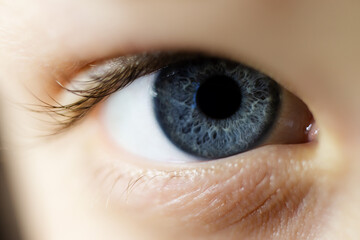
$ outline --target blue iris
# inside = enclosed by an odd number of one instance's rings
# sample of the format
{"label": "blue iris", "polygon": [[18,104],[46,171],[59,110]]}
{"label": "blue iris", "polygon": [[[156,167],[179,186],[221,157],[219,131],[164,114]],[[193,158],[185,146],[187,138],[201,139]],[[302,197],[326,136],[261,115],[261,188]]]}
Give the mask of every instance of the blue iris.
{"label": "blue iris", "polygon": [[251,68],[232,61],[214,58],[200,58],[170,65],[160,70],[153,87],[154,93],[153,105],[157,120],[167,138],[176,146],[189,154],[205,159],[217,159],[237,154],[251,149],[259,145],[265,138],[275,122],[280,106],[280,88],[277,83],[267,76]]}

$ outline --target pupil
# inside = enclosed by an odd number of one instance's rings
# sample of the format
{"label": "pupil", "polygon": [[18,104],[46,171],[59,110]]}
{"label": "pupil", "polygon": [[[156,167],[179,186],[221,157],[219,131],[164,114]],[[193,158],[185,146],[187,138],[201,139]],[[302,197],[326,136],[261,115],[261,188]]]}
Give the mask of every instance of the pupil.
{"label": "pupil", "polygon": [[231,78],[223,75],[221,76],[214,76],[207,79],[199,88],[197,92],[196,99],[197,105],[202,112],[206,115],[211,118],[218,119],[222,119],[227,118],[231,116],[239,109],[241,102],[241,93],[240,88],[236,82]]}

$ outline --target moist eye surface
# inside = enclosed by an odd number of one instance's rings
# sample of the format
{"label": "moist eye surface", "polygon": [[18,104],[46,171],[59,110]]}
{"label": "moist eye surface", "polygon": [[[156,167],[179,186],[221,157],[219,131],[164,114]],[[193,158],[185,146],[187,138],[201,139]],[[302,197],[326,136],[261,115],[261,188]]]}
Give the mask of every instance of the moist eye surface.
{"label": "moist eye surface", "polygon": [[157,120],[163,132],[174,145],[191,155],[205,159],[217,159],[237,154],[251,149],[259,145],[266,137],[276,119],[280,106],[280,88],[277,83],[267,76],[249,67],[228,60],[213,58],[202,58],[169,65],[161,70],[155,79],[154,88],[153,106]]}

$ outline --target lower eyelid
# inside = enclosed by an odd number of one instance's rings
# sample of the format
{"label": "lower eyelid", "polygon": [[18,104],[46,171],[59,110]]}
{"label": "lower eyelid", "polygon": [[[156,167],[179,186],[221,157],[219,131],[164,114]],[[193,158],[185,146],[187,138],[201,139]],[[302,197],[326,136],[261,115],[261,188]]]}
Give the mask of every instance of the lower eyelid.
{"label": "lower eyelid", "polygon": [[[299,207],[311,188],[312,180],[306,178],[308,168],[314,153],[314,143],[294,145],[267,146],[236,156],[216,161],[181,165],[159,165],[154,168],[154,163],[147,165],[128,152],[110,149],[106,143],[99,141],[101,153],[90,155],[101,157],[100,166],[96,168],[98,172],[95,183],[101,190],[101,195],[106,206],[121,211],[132,209],[134,214],[140,212],[142,216],[147,215],[155,215],[164,217],[175,224],[181,224],[187,229],[202,228],[206,232],[212,232],[239,225],[244,232],[249,225],[254,230],[264,224],[273,224],[282,217],[288,216]],[[110,155],[103,156],[104,150]],[[269,215],[275,216],[269,221]]]}

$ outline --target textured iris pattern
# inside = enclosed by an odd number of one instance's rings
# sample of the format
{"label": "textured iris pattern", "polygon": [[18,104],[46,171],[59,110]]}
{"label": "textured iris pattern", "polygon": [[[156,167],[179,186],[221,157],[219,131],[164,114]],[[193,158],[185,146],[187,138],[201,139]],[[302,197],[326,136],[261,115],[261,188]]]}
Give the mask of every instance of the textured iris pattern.
{"label": "textured iris pattern", "polygon": [[[167,66],[158,72],[153,88],[154,95],[153,101],[156,118],[164,133],[173,144],[185,152],[203,159],[217,159],[237,154],[251,149],[259,145],[266,137],[275,122],[280,105],[280,88],[277,83],[267,76],[253,69],[235,62],[216,58],[200,58]],[[218,78],[221,85],[221,79],[229,79],[238,85],[241,99],[239,106],[231,115],[225,118],[217,118],[211,117],[199,107],[197,96],[199,89],[210,79]],[[206,103],[206,98],[201,101]]]}

